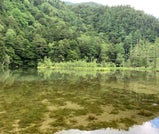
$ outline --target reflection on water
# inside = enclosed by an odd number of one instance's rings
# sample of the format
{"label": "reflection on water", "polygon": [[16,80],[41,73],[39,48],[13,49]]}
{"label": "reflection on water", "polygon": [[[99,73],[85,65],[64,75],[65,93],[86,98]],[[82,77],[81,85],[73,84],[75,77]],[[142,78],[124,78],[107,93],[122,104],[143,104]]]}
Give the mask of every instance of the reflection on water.
{"label": "reflection on water", "polygon": [[72,130],[74,129],[65,131],[58,132],[55,134],[159,134],[159,118],[157,118],[155,119],[145,123],[142,124],[144,125],[136,125],[130,128],[129,129],[128,131],[120,130],[111,129],[111,128],[104,129],[92,131],[88,131]]}
{"label": "reflection on water", "polygon": [[[31,70],[26,71],[20,70],[16,70],[14,71],[7,71],[0,74],[0,133],[5,134],[10,133],[31,134],[29,133],[38,134],[51,134],[62,130],[71,130],[65,132],[68,133],[77,133],[96,134],[101,133],[105,134],[106,132],[113,133],[126,133],[135,132],[138,128],[138,132],[145,131],[150,133],[148,134],[155,134],[154,131],[158,129],[158,119],[151,120],[159,116],[159,74],[151,72],[118,71],[106,72],[101,72],[91,71],[93,72],[84,71],[48,70],[39,70],[41,71]],[[152,121],[145,123],[141,126],[133,126],[136,125],[140,125],[145,122],[150,120]],[[96,131],[80,131],[78,130],[98,130]],[[110,129],[104,129],[102,128],[112,128]],[[124,131],[129,129],[131,131]]]}
{"label": "reflection on water", "polygon": [[150,121],[150,124],[153,126],[151,127],[158,128],[159,130],[159,116],[158,118],[154,118],[156,119]]}

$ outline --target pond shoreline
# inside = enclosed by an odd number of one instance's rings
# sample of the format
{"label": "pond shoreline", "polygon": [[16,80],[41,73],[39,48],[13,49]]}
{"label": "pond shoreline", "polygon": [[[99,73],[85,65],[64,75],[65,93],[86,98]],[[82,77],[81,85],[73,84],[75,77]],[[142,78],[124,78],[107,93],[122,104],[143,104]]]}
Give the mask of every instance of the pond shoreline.
{"label": "pond shoreline", "polygon": [[60,70],[78,70],[76,71],[80,70],[83,71],[81,70],[85,71],[89,70],[96,71],[117,71],[115,70],[124,71],[154,71],[159,72],[159,69],[148,68],[142,67],[57,67],[51,66],[53,67],[48,67],[42,66],[44,67],[38,67],[36,68],[40,70],[41,69],[47,69],[58,70],[62,69]]}

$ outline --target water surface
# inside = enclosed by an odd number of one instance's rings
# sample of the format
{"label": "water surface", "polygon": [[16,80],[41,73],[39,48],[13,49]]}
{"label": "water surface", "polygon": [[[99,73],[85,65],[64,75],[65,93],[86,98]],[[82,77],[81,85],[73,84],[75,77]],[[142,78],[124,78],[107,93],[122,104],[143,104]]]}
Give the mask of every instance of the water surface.
{"label": "water surface", "polygon": [[127,130],[128,131],[124,130],[113,129],[111,128],[103,129],[91,131],[87,131],[73,130],[67,130],[66,132],[66,130],[59,132],[55,133],[58,134],[159,134],[159,117],[157,118],[155,118],[155,119],[148,122],[146,122],[141,125],[135,125]]}
{"label": "water surface", "polygon": [[[8,71],[0,73],[0,133],[30,133],[51,134],[57,132],[60,134],[72,134],[70,133],[79,134],[87,133],[94,134],[104,134],[109,132],[114,133],[124,133],[128,134],[135,133],[136,128],[140,128],[144,131],[149,132],[146,130],[152,126],[152,121],[158,117],[159,117],[159,74],[152,72],[119,71],[105,72],[98,72],[94,71],[90,72],[78,71],[54,70],[42,70],[38,71],[34,70],[17,70],[13,71]],[[156,132],[151,130],[149,133],[155,134],[158,133],[158,128],[155,128]],[[61,131],[63,130],[69,130],[67,131]]]}

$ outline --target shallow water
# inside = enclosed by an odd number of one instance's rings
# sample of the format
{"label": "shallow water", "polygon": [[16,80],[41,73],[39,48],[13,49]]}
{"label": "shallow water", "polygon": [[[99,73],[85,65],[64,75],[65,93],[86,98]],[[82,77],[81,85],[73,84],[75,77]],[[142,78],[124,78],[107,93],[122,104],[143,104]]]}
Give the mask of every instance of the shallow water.
{"label": "shallow water", "polygon": [[[32,133],[49,134],[57,132],[60,134],[89,134],[107,134],[105,133],[116,134],[120,133],[129,134],[140,132],[140,130],[145,134],[149,131],[149,134],[159,134],[158,128],[152,127],[153,119],[156,119],[159,115],[159,74],[154,72],[119,71],[105,72],[98,72],[94,71],[88,72],[81,71],[51,70],[42,70],[38,71],[34,70],[16,70],[14,71],[7,71],[0,74],[0,133]],[[65,131],[60,132],[62,130],[69,130]]]}
{"label": "shallow water", "polygon": [[92,131],[88,131],[72,130],[74,129],[70,130],[66,130],[59,132],[55,133],[58,134],[159,134],[159,117],[157,118],[155,118],[155,119],[148,122],[146,122],[141,125],[135,125],[127,130],[128,131],[123,130],[119,130],[110,128],[97,130]]}

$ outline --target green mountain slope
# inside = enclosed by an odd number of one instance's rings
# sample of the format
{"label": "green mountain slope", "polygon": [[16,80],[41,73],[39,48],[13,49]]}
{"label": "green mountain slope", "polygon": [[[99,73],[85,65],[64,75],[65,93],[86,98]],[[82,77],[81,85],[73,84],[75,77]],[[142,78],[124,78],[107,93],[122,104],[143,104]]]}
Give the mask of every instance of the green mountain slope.
{"label": "green mountain slope", "polygon": [[39,61],[43,60],[45,56],[49,58],[53,61],[58,62],[80,60],[86,60],[89,62],[95,60],[100,63],[105,62],[113,62],[120,65],[123,61],[127,62],[130,58],[131,52],[139,42],[146,42],[155,44],[156,39],[159,35],[159,20],[152,16],[148,15],[141,11],[137,11],[128,6],[109,7],[100,5],[94,3],[72,4],[66,4],[58,0],[19,0],[15,1],[3,0],[0,3],[0,64],[1,68],[7,68],[8,66],[12,68],[27,66],[32,66],[36,67]]}

